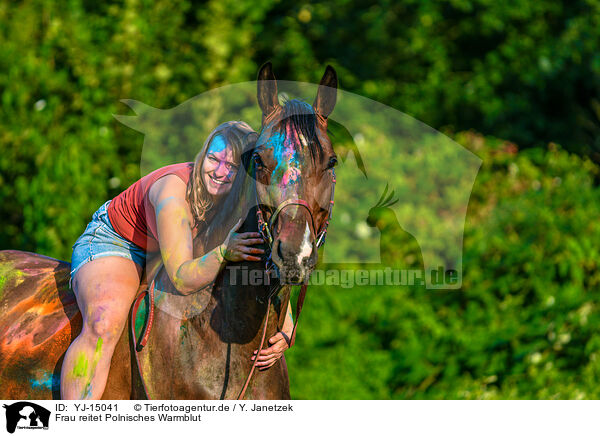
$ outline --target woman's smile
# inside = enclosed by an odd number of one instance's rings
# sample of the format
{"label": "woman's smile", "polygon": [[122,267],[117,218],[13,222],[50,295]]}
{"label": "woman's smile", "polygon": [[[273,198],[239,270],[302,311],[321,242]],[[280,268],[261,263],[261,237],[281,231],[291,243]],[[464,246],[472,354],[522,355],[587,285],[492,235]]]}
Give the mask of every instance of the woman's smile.
{"label": "woman's smile", "polygon": [[212,182],[217,185],[223,185],[231,182],[227,179],[218,179],[214,177],[215,176],[209,174],[209,176]]}

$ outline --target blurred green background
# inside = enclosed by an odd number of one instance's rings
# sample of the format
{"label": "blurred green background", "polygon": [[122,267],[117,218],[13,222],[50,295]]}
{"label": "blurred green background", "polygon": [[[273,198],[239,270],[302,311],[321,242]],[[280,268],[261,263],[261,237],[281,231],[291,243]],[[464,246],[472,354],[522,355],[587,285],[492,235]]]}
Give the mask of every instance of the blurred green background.
{"label": "blurred green background", "polygon": [[293,398],[388,399],[445,398],[598,398],[600,393],[599,265],[600,61],[600,1],[446,0],[295,2],[270,0],[168,1],[0,1],[0,9],[0,248],[22,249],[69,260],[72,245],[98,207],[139,178],[143,135],[117,122],[111,114],[133,114],[119,100],[128,97],[161,109],[171,108],[211,88],[254,79],[259,65],[271,59],[279,79],[318,82],[327,63],[337,68],[341,89],[368,97],[406,113],[449,135],[483,160],[468,208],[464,239],[463,288],[459,291],[429,291],[408,287],[310,287],[295,347],[287,353]]}

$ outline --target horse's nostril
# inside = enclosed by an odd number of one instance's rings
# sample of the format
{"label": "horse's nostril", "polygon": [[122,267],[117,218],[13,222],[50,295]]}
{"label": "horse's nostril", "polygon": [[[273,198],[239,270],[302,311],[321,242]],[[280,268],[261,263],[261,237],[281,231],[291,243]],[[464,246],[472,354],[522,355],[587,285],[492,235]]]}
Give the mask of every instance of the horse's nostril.
{"label": "horse's nostril", "polygon": [[301,279],[301,277],[299,273],[297,272],[295,272],[291,274],[289,278],[289,282],[293,284],[297,284],[300,283]]}
{"label": "horse's nostril", "polygon": [[280,259],[284,259],[284,257],[281,250],[281,245],[282,247],[281,241],[277,246],[277,253]]}

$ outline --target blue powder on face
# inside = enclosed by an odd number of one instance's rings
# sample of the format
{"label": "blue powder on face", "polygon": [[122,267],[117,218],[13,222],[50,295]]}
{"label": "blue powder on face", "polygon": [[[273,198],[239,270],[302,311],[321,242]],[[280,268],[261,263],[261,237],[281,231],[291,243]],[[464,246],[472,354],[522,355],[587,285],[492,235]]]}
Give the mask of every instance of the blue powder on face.
{"label": "blue powder on face", "polygon": [[218,135],[212,138],[211,144],[209,148],[209,152],[218,153],[216,152],[221,152],[227,148],[227,144],[225,140],[222,135]]}

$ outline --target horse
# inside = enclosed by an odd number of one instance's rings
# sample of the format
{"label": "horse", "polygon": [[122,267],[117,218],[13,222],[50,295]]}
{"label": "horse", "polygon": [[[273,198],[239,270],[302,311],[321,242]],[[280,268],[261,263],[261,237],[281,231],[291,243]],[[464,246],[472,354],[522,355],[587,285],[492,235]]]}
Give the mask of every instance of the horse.
{"label": "horse", "polygon": [[[246,216],[239,232],[260,231],[265,238],[263,262],[228,262],[218,275],[212,286],[188,296],[178,294],[161,266],[160,257],[149,258],[138,296],[152,280],[155,307],[152,327],[147,333],[147,345],[138,352],[137,336],[141,319],[148,317],[149,309],[136,318],[130,313],[131,328],[125,328],[115,349],[102,399],[290,399],[288,370],[283,357],[268,369],[254,372],[251,356],[265,340],[281,330],[292,287],[306,282],[318,259],[318,248],[324,240],[333,205],[335,154],[327,134],[327,119],[335,106],[337,89],[337,73],[327,65],[312,106],[300,100],[290,100],[281,105],[278,100],[277,85],[271,64],[267,63],[258,71],[257,96],[262,115],[262,125],[256,142],[241,158],[247,177],[237,178],[232,189],[240,195],[230,195],[205,232],[194,239],[195,257],[221,243],[237,216]],[[67,348],[80,331],[82,322],[74,294],[69,286],[69,263],[32,253],[9,250],[0,252],[0,397],[18,399],[59,399],[61,364]],[[266,277],[260,284],[247,280],[253,276]]]}

